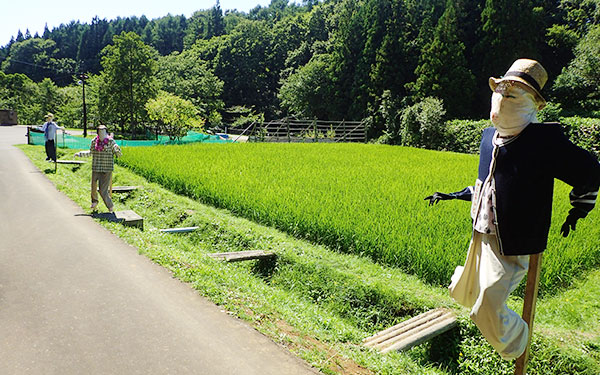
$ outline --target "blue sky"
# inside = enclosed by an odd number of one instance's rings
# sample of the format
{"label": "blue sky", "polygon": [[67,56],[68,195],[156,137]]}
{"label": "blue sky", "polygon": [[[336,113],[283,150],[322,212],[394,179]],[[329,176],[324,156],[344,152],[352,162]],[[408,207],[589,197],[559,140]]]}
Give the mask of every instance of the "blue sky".
{"label": "blue sky", "polygon": [[[37,32],[41,35],[46,23],[51,30],[63,23],[68,23],[73,20],[89,24],[95,15],[108,20],[118,17],[139,16],[145,15],[149,19],[157,18],[167,14],[191,16],[194,11],[202,9],[209,9],[215,5],[216,0],[102,0],[98,1],[72,0],[4,0],[0,12],[0,46],[6,45],[10,40],[12,36],[16,36],[19,29],[24,33],[28,28],[32,36]],[[269,5],[271,0],[220,0],[220,5],[223,10],[234,9],[246,12],[258,5],[265,6]]]}

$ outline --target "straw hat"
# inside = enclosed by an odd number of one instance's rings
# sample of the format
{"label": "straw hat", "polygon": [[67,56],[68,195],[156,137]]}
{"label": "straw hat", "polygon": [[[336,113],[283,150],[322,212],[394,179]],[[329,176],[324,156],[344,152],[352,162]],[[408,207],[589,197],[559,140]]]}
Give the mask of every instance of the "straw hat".
{"label": "straw hat", "polygon": [[54,116],[52,113],[48,113],[43,117],[47,120],[52,120]]}
{"label": "straw hat", "polygon": [[538,111],[545,107],[546,103],[540,92],[546,83],[548,78],[547,72],[539,62],[529,59],[519,59],[514,62],[505,75],[501,78],[489,77],[489,85],[493,92],[501,82],[510,82],[515,83],[519,86],[532,93],[534,96],[538,105]]}

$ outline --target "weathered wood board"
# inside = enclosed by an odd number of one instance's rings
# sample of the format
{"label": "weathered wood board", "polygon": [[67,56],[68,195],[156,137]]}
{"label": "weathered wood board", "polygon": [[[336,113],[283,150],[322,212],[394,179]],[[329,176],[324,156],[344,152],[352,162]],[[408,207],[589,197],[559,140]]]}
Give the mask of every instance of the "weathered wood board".
{"label": "weathered wood board", "polygon": [[228,262],[234,262],[250,260],[261,259],[265,259],[272,258],[276,256],[274,253],[266,252],[263,250],[253,250],[251,251],[228,252],[222,253],[217,253],[209,254],[210,257],[227,261]]}
{"label": "weathered wood board", "polygon": [[457,325],[456,316],[449,309],[439,308],[440,309],[431,310],[401,323],[378,333],[375,335],[363,340],[363,345],[367,347],[373,348],[385,353],[396,350],[397,351],[407,350],[449,330]]}
{"label": "weathered wood board", "polygon": [[165,233],[185,233],[194,231],[200,228],[196,226],[194,227],[189,227],[175,228],[161,229],[158,231]]}

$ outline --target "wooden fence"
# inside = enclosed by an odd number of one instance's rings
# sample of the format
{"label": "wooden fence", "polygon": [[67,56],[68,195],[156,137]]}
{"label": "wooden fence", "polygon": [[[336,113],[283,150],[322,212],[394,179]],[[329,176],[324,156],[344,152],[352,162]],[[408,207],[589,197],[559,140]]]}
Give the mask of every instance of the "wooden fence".
{"label": "wooden fence", "polygon": [[366,142],[366,121],[335,121],[309,120],[286,118],[284,119],[271,121],[260,124],[255,123],[238,133],[233,129],[229,129],[230,134],[248,135],[250,141],[267,142]]}

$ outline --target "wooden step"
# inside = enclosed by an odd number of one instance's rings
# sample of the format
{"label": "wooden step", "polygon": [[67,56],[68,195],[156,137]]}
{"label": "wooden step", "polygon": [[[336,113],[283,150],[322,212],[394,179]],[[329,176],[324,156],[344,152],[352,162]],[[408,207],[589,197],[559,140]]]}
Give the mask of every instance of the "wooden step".
{"label": "wooden step", "polygon": [[175,228],[161,229],[158,231],[165,233],[185,233],[194,231],[200,228],[197,226],[193,227],[189,227]]}
{"label": "wooden step", "polygon": [[209,254],[210,257],[227,261],[228,262],[234,262],[250,260],[261,259],[268,259],[277,256],[273,253],[267,252],[263,250],[253,250],[251,251],[243,251],[233,252],[215,253]]}
{"label": "wooden step", "polygon": [[409,349],[443,333],[449,330],[457,325],[456,317],[452,311],[444,308],[438,308],[424,313],[394,326],[363,340],[363,346],[374,348],[384,353],[392,351],[400,351]]}

